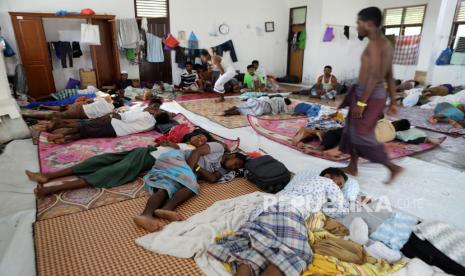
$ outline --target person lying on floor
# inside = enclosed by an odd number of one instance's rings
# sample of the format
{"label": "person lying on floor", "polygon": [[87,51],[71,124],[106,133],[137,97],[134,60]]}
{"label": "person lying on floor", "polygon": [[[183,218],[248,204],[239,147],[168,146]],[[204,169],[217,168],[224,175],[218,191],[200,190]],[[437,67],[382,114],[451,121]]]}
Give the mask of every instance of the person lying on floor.
{"label": "person lying on floor", "polygon": [[149,131],[153,129],[156,123],[163,124],[170,122],[170,114],[166,112],[160,112],[161,101],[158,99],[153,99],[145,109],[137,108],[121,113],[116,113],[95,119],[91,120],[66,120],[56,119],[52,121],[47,130],[53,133],[48,136],[48,141],[56,143],[65,143],[82,139],[91,138],[111,138]]}
{"label": "person lying on floor", "polygon": [[348,206],[343,194],[342,189],[348,178],[339,168],[327,168],[317,175],[312,172],[303,172],[296,174],[284,189],[268,199],[253,212],[243,226],[233,234],[224,236],[216,239],[215,243],[209,246],[208,253],[221,262],[230,265],[235,275],[299,275],[306,270],[308,265],[312,260],[312,251],[309,244],[306,223],[306,219],[313,213],[322,211],[331,216],[339,216],[346,212]]}
{"label": "person lying on floor", "polygon": [[404,91],[412,89],[418,86],[419,84],[420,83],[414,80],[407,80],[403,82],[401,80],[397,79],[395,83],[396,85],[396,92],[404,92]]}
{"label": "person lying on floor", "polygon": [[197,73],[193,68],[193,64],[191,62],[187,62],[185,66],[186,66],[185,70],[184,71],[181,75],[181,81],[179,85],[179,89],[184,92],[196,92],[200,90],[199,87],[199,77]]}
{"label": "person lying on floor", "polygon": [[24,116],[28,118],[32,118],[40,120],[51,120],[52,118],[73,119],[94,119],[108,114],[112,112],[115,107],[112,100],[111,95],[104,96],[106,97],[86,100],[85,102],[77,103],[69,105],[65,111],[61,111],[53,112],[49,114],[29,114]]}
{"label": "person lying on floor", "polygon": [[224,116],[245,115],[250,115],[259,116],[272,114],[275,115],[289,112],[289,107],[292,103],[289,98],[285,98],[281,96],[273,96],[269,97],[266,96],[258,98],[249,98],[246,102],[236,105],[229,109],[224,111]]}
{"label": "person lying on floor", "polygon": [[161,230],[165,224],[164,219],[171,221],[178,221],[183,219],[181,215],[173,210],[187,200],[200,192],[200,187],[196,179],[201,179],[211,183],[216,183],[225,174],[229,171],[236,171],[244,167],[247,157],[239,153],[226,153],[223,145],[217,142],[209,142],[193,150],[180,150],[176,144],[165,144],[173,148],[161,153],[157,159],[152,169],[144,178],[145,187],[149,191],[150,195],[142,214],[135,217],[134,221],[137,225],[150,232]]}
{"label": "person lying on floor", "polygon": [[446,122],[450,124],[455,128],[459,128],[460,129],[465,127],[465,108],[463,103],[457,103],[453,104],[446,102],[437,104],[434,110],[434,115],[429,118],[428,120],[431,124],[435,124],[441,122]]}
{"label": "person lying on floor", "polygon": [[422,96],[426,97],[437,96],[446,96],[451,93],[452,93],[453,89],[453,86],[450,84],[443,84],[441,85],[433,87],[431,85],[422,91]]}
{"label": "person lying on floor", "polygon": [[247,67],[247,71],[244,76],[244,84],[245,88],[241,90],[244,92],[249,91],[254,92],[258,92],[265,91],[265,87],[266,83],[265,81],[265,77],[261,76],[256,73],[254,65],[248,65]]}
{"label": "person lying on floor", "polygon": [[[155,159],[151,152],[157,151],[157,147],[151,146],[143,148],[136,148],[132,150],[116,153],[106,153],[92,157],[75,166],[51,173],[36,173],[26,170],[26,174],[30,180],[38,183],[38,187],[34,191],[37,197],[41,198],[47,195],[65,190],[82,188],[86,187],[103,188],[110,188],[122,185],[130,182],[136,179],[139,174],[152,168],[155,163]],[[184,136],[184,141],[187,148],[199,148],[209,142],[215,141],[208,132],[201,130],[196,130],[192,133]],[[45,187],[44,184],[50,181],[59,178],[68,176],[77,176],[79,179],[71,181],[66,181],[59,185],[49,186]]]}

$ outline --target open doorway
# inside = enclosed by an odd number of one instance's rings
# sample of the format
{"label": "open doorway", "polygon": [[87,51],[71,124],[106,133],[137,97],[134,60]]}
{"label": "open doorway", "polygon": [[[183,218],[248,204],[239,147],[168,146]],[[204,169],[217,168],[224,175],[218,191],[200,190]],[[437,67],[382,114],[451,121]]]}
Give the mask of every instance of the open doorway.
{"label": "open doorway", "polygon": [[299,41],[306,40],[306,32],[305,30],[307,14],[307,6],[290,8],[289,33],[288,54],[288,58],[287,75],[294,76],[296,77],[298,82],[302,82],[303,68],[305,45],[305,43],[299,43]]}

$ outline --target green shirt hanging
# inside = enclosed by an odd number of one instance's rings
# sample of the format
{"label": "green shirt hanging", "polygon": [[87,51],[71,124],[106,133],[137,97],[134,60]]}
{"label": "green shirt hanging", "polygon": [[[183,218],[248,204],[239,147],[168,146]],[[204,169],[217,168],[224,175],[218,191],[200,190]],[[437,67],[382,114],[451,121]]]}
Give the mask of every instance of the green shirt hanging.
{"label": "green shirt hanging", "polygon": [[304,50],[306,46],[306,30],[304,29],[300,34],[298,38],[298,49]]}

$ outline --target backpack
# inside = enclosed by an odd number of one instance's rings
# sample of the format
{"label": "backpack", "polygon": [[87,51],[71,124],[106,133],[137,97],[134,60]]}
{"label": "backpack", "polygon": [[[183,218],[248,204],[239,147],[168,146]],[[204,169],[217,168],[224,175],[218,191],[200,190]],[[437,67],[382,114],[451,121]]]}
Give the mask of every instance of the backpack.
{"label": "backpack", "polygon": [[249,160],[245,165],[246,173],[245,171],[245,176],[248,180],[252,182],[265,192],[272,193],[276,193],[282,190],[289,182],[291,178],[291,174],[285,166],[284,164],[278,161],[272,157],[268,155]]}

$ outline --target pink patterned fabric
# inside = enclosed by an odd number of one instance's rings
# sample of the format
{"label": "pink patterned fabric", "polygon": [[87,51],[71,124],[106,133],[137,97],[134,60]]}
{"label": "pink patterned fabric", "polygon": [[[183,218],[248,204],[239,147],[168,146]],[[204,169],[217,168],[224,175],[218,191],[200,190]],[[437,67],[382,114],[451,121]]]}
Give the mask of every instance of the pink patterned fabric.
{"label": "pink patterned fabric", "polygon": [[[249,123],[254,130],[259,134],[268,138],[276,142],[300,151],[303,151],[292,144],[292,138],[299,129],[306,126],[308,120],[306,118],[276,119],[264,119],[249,115],[248,117]],[[385,148],[390,159],[394,159],[426,151],[435,148],[436,146],[432,144],[424,143],[417,145],[402,143],[403,142],[392,141],[394,142],[385,143]],[[349,155],[344,155],[339,158],[333,158],[329,156],[314,156],[317,157],[334,161],[341,161],[349,159]],[[441,144],[446,138],[445,136],[440,138]],[[318,144],[314,142],[309,145],[317,146]]]}
{"label": "pink patterned fabric", "polygon": [[[41,172],[46,173],[52,172],[71,167],[93,156],[104,153],[120,152],[130,150],[139,147],[145,147],[149,145],[153,145],[156,138],[161,137],[160,133],[153,131],[114,138],[107,138],[85,139],[65,144],[56,144],[48,142],[46,137],[50,134],[42,131],[39,138],[39,144],[38,148],[39,154],[39,161]],[[230,150],[236,150],[239,146],[239,140],[230,140],[214,134],[212,134],[213,137],[227,145]],[[194,126],[184,115],[178,114],[173,118],[181,124],[183,123]]]}
{"label": "pink patterned fabric", "polygon": [[419,34],[415,36],[402,36],[396,37],[396,41],[393,59],[393,64],[408,65],[416,65],[418,62],[419,53],[419,49],[421,37]]}

